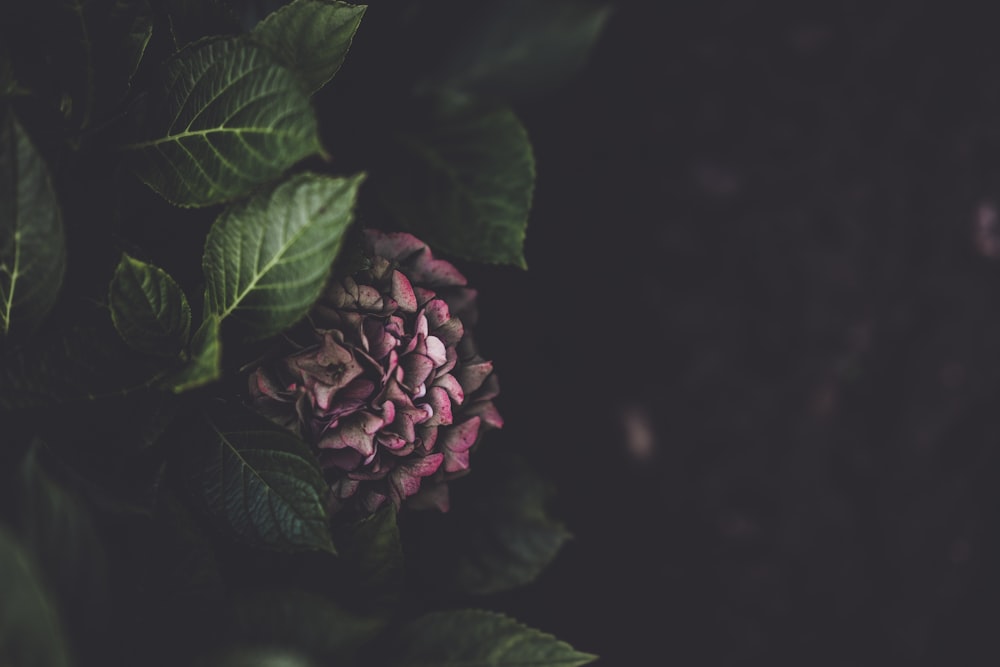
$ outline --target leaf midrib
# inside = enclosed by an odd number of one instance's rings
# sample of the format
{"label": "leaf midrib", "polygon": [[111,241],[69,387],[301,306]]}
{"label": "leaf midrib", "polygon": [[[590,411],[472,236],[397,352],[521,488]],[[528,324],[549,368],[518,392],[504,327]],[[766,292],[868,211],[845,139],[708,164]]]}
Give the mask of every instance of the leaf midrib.
{"label": "leaf midrib", "polygon": [[[263,268],[258,270],[242,293],[237,293],[232,304],[219,314],[219,318],[223,319],[234,312],[245,297],[255,289],[257,285],[264,276],[280,262],[286,252],[315,224],[320,224],[315,220],[310,220],[301,226],[289,239],[287,243],[283,244]],[[329,204],[332,198],[327,198],[319,209],[323,208]],[[264,235],[257,237],[262,247]]]}

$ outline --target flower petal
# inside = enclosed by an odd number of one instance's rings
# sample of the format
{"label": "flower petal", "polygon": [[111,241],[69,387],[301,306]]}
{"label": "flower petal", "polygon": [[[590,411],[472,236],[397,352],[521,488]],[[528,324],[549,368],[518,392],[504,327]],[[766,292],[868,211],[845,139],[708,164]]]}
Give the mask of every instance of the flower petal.
{"label": "flower petal", "polygon": [[446,429],[442,429],[437,442],[439,451],[444,454],[444,468],[446,472],[455,472],[469,469],[469,455],[468,450],[474,445],[479,434],[480,426],[480,420],[478,416]]}

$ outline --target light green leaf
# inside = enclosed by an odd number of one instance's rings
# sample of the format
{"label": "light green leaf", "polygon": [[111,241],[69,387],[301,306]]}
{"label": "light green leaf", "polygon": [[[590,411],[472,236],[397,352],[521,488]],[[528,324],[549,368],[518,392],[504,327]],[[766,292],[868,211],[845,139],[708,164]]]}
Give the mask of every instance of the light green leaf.
{"label": "light green leaf", "polygon": [[197,476],[200,495],[209,511],[230,529],[234,535],[246,543],[279,551],[293,552],[319,550],[335,553],[324,504],[328,489],[315,458],[307,445],[284,430],[276,427],[254,413],[225,406],[213,410],[207,416],[211,431],[204,445]]}
{"label": "light green leaf", "polygon": [[194,667],[321,667],[297,651],[287,648],[262,648],[254,646],[252,647],[234,647],[215,652],[196,662]]}
{"label": "light green leaf", "polygon": [[170,275],[158,267],[135,259],[123,253],[109,287],[109,306],[114,326],[125,342],[138,351],[170,357],[176,357],[187,342],[190,332],[191,310],[183,291]]}
{"label": "light green leaf", "polygon": [[37,566],[27,551],[5,527],[0,524],[0,597],[0,664],[24,667],[68,667],[71,663],[59,614],[44,584]]}
{"label": "light green leaf", "polygon": [[526,267],[523,248],[535,181],[535,169],[532,149],[525,130],[511,109],[501,108],[490,110],[466,110],[455,115],[440,116],[431,120],[424,130],[399,136],[399,152],[390,160],[380,183],[385,204],[401,224],[434,247],[469,260]]}
{"label": "light green leaf", "polygon": [[203,206],[237,199],[258,185],[275,179],[304,157],[322,152],[314,112],[295,74],[280,64],[268,49],[248,39],[233,37],[199,42],[184,48],[166,63],[166,94],[159,106],[160,118],[149,121],[156,131],[151,137],[123,146],[131,155],[133,168],[139,177],[167,200],[180,206]]}
{"label": "light green leaf", "polygon": [[497,99],[507,100],[545,93],[574,76],[585,64],[611,13],[611,6],[586,0],[506,0],[489,4],[461,36],[455,49],[443,66],[424,86],[434,89],[446,89]]}
{"label": "light green leaf", "polygon": [[61,212],[46,165],[27,135],[12,113],[7,112],[0,120],[0,334],[8,335],[12,332],[28,333],[37,326],[54,305],[63,279],[65,267],[65,238]]}
{"label": "light green leaf", "polygon": [[300,76],[308,92],[313,94],[333,77],[342,65],[367,6],[351,4],[334,0],[295,0],[268,16],[255,27],[250,35],[269,48]]}
{"label": "light green leaf", "polygon": [[595,661],[597,656],[576,651],[568,644],[550,635],[528,627],[499,613],[476,610],[462,610],[430,613],[408,623],[394,633],[387,664],[391,667],[576,667]]}
{"label": "light green leaf", "polygon": [[222,375],[221,358],[221,344],[218,318],[211,315],[202,322],[190,341],[188,361],[177,371],[165,377],[159,386],[177,393],[182,393],[206,385],[219,379]]}
{"label": "light green leaf", "polygon": [[203,265],[206,282],[207,310],[222,319],[231,317],[241,323],[249,338],[260,339],[279,333],[303,317],[320,295],[352,218],[358,189],[365,177],[337,178],[306,173],[297,175],[268,191],[261,192],[225,210],[214,223],[207,237]]}

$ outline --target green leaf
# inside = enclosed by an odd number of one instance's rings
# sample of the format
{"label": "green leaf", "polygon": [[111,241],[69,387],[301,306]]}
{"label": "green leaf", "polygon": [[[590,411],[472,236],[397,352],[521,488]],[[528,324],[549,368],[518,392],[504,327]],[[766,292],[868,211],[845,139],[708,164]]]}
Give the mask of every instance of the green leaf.
{"label": "green leaf", "polygon": [[90,513],[82,498],[56,481],[42,466],[43,446],[37,439],[29,449],[20,466],[15,486],[17,514],[13,522],[17,534],[26,550],[32,554],[66,617],[75,620],[68,630],[75,631],[77,646],[89,641],[96,641],[109,616],[108,575],[105,551]]}
{"label": "green leaf", "polygon": [[163,359],[137,353],[126,345],[117,333],[106,308],[85,302],[67,304],[66,321],[73,324],[65,327],[47,327],[19,346],[3,351],[0,362],[0,409],[18,409],[32,407],[53,408],[57,405],[125,395],[151,388],[169,369]]}
{"label": "green leaf", "polygon": [[249,338],[259,339],[280,333],[303,317],[320,295],[342,243],[345,232],[351,223],[358,189],[365,177],[337,178],[303,173],[224,211],[209,230],[202,266],[206,280],[207,310],[221,319],[231,317],[242,324]]}
{"label": "green leaf", "polygon": [[0,597],[0,664],[24,667],[67,667],[71,662],[58,612],[43,582],[38,568],[27,551],[5,527],[0,524],[0,589],[3,593]]}
{"label": "green leaf", "polygon": [[203,443],[203,450],[196,476],[201,499],[215,517],[229,527],[233,534],[246,543],[279,551],[294,552],[319,550],[336,553],[329,530],[325,505],[328,488],[313,454],[306,444],[251,412],[222,405],[206,415],[211,431],[208,441]]}
{"label": "green leaf", "polygon": [[158,267],[135,259],[123,253],[109,287],[109,306],[114,326],[125,342],[138,351],[170,357],[176,357],[187,343],[190,332],[191,310],[183,291],[170,275]]}
{"label": "green leaf", "polygon": [[54,305],[63,279],[65,267],[65,239],[61,212],[46,165],[25,132],[12,113],[7,113],[0,121],[0,333],[7,335],[14,332],[28,333],[37,326]]}
{"label": "green leaf", "polygon": [[269,50],[244,37],[205,40],[184,48],[166,63],[166,96],[158,105],[160,117],[149,121],[156,131],[151,137],[123,146],[130,153],[135,173],[165,199],[180,206],[202,206],[238,199],[260,184],[274,180],[304,157],[322,152],[313,109],[295,74],[280,64]]}
{"label": "green leaf", "polygon": [[296,0],[268,16],[253,29],[251,36],[267,46],[301,77],[308,92],[313,93],[333,78],[343,63],[367,7],[334,0]]}
{"label": "green leaf", "polygon": [[237,599],[232,640],[237,643],[262,647],[292,646],[323,664],[343,664],[366,643],[375,637],[385,624],[381,618],[357,615],[343,608],[327,598],[314,592],[295,589],[274,589],[270,588],[249,593]]}
{"label": "green leaf", "polygon": [[202,323],[191,339],[189,359],[179,370],[167,376],[158,386],[177,393],[182,393],[206,385],[219,379],[222,375],[221,358],[221,344],[218,318],[210,315]]}
{"label": "green leaf", "polygon": [[554,559],[571,536],[566,526],[551,516],[546,506],[552,494],[552,487],[523,460],[504,451],[482,449],[477,452],[474,475],[451,483],[452,509],[449,513],[414,517],[403,536],[420,533],[420,539],[404,540],[405,544],[414,545],[407,553],[418,582],[434,582],[434,590],[483,595],[509,590],[531,583]]}
{"label": "green leaf", "polygon": [[340,546],[339,572],[342,579],[337,588],[350,591],[350,597],[360,601],[365,609],[377,609],[390,607],[395,603],[402,588],[403,574],[403,551],[395,507],[390,504],[381,508],[375,513],[348,525],[339,527],[335,532],[336,541]]}
{"label": "green leaf", "polygon": [[497,99],[506,100],[545,93],[574,76],[585,64],[611,13],[611,7],[586,0],[506,0],[491,3],[463,33],[455,49],[442,68],[423,85],[433,89],[445,89]]}
{"label": "green leaf", "polygon": [[284,648],[232,647],[227,649],[215,652],[196,662],[194,667],[321,667],[295,650]]}
{"label": "green leaf", "polygon": [[394,633],[387,663],[390,667],[530,667],[576,667],[595,661],[597,656],[576,651],[568,644],[498,613],[476,610],[460,610],[429,613],[408,623]]}
{"label": "green leaf", "polygon": [[511,110],[502,108],[490,110],[467,109],[455,115],[437,116],[423,130],[399,136],[399,152],[390,160],[380,183],[385,204],[401,224],[434,247],[469,260],[526,267],[523,248],[534,187],[535,169],[531,146],[524,128]]}

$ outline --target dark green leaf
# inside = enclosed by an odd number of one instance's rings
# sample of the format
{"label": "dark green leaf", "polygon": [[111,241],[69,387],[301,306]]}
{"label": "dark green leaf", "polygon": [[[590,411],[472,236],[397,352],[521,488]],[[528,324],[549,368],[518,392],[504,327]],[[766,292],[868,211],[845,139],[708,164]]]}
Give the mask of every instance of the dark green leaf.
{"label": "dark green leaf", "polygon": [[447,89],[497,99],[507,100],[546,92],[569,79],[583,67],[611,12],[610,6],[583,0],[507,0],[489,3],[479,17],[462,35],[457,47],[442,69],[425,84],[430,88]]}
{"label": "dark green leaf", "polygon": [[235,647],[213,653],[195,663],[195,667],[321,667],[294,649],[276,648],[262,649],[258,647]]}
{"label": "dark green leaf", "polygon": [[0,634],[0,664],[22,667],[67,667],[71,662],[58,612],[47,590],[37,566],[27,551],[5,527],[0,524]]}
{"label": "dark green leaf", "polygon": [[200,495],[209,511],[243,541],[249,544],[287,552],[319,550],[335,553],[324,504],[328,489],[314,456],[306,444],[251,412],[226,406],[214,409],[207,416],[211,432],[204,443],[196,476]]}
{"label": "dark green leaf", "polygon": [[237,643],[262,647],[294,647],[324,664],[338,664],[345,661],[368,641],[374,638],[384,625],[384,620],[369,616],[360,616],[344,609],[329,599],[315,593],[294,589],[268,589],[249,593],[236,602],[236,621],[232,638]]}
{"label": "dark green leaf", "polygon": [[176,357],[187,343],[190,332],[191,311],[184,292],[168,273],[157,267],[123,254],[109,287],[109,305],[113,323],[124,341],[137,351],[171,357]]}
{"label": "dark green leaf", "polygon": [[251,35],[269,48],[300,76],[308,92],[315,92],[332,78],[342,65],[367,6],[350,4],[333,0],[295,0],[289,4],[268,16],[255,27]]}
{"label": "dark green leaf", "polygon": [[221,358],[221,344],[218,318],[210,315],[202,323],[191,339],[189,359],[178,371],[167,376],[159,385],[176,393],[182,393],[206,385],[219,379],[222,375]]}
{"label": "dark green leaf", "polygon": [[387,663],[391,667],[576,667],[595,661],[597,656],[576,651],[568,644],[498,613],[476,610],[462,610],[430,613],[406,624],[394,634]]}
{"label": "dark green leaf", "polygon": [[491,110],[466,110],[456,115],[438,116],[422,131],[400,136],[399,152],[390,162],[380,183],[385,204],[401,224],[434,247],[469,260],[526,267],[523,248],[534,186],[535,170],[531,146],[524,128],[511,110],[503,108]]}
{"label": "dark green leaf", "polygon": [[56,481],[42,466],[42,445],[37,440],[28,451],[20,466],[17,480],[14,525],[24,547],[34,558],[60,607],[73,622],[68,628],[76,637],[77,646],[97,639],[108,617],[108,575],[105,551],[87,507],[79,496]]}
{"label": "dark green leaf", "polygon": [[390,504],[381,508],[377,512],[349,525],[340,527],[336,532],[337,543],[341,545],[339,562],[342,581],[339,587],[350,591],[350,595],[368,609],[384,608],[393,605],[402,589],[403,565],[403,553],[395,507]]}
{"label": "dark green leaf", "polygon": [[180,206],[201,206],[238,199],[260,184],[274,180],[303,157],[322,152],[313,109],[295,74],[280,64],[268,49],[242,37],[202,41],[186,47],[167,62],[165,98],[158,105],[160,117],[150,121],[155,133],[144,139],[125,146],[137,175],[164,198]]}
{"label": "dark green leaf", "polygon": [[208,310],[222,319],[230,316],[242,324],[249,338],[260,339],[279,333],[303,317],[319,297],[352,219],[358,189],[365,177],[337,178],[303,173],[224,211],[213,225],[206,241],[203,268],[206,279],[206,302]]}
{"label": "dark green leaf", "polygon": [[421,534],[407,554],[412,560],[412,569],[419,581],[434,581],[434,590],[488,595],[531,583],[554,559],[571,535],[565,525],[551,516],[546,507],[552,493],[550,486],[524,461],[506,452],[486,449],[477,452],[474,474],[451,483],[452,509],[447,515],[410,516],[414,523],[408,529]]}
{"label": "dark green leaf", "polygon": [[65,240],[61,212],[46,165],[13,114],[8,112],[0,120],[0,333],[5,335],[14,332],[28,333],[37,326],[53,306],[62,283],[65,266]]}
{"label": "dark green leaf", "polygon": [[121,396],[146,389],[154,385],[167,371],[164,360],[135,352],[124,343],[114,329],[107,309],[88,303],[72,304],[72,326],[58,329],[51,328],[38,333],[35,338],[4,353],[0,365],[0,409],[17,409],[35,406],[53,407],[70,402],[87,401],[114,396]]}

